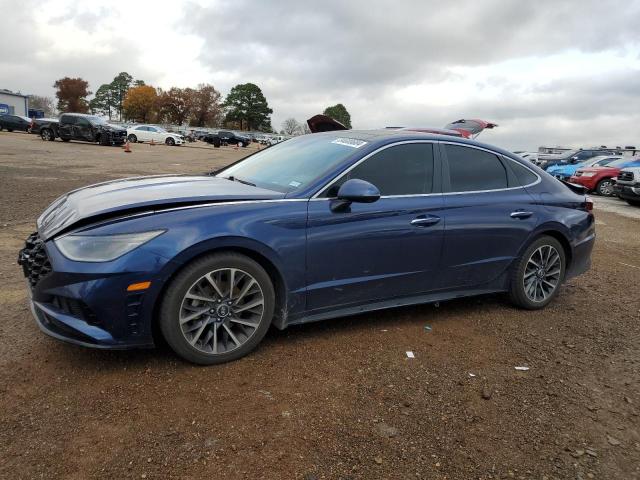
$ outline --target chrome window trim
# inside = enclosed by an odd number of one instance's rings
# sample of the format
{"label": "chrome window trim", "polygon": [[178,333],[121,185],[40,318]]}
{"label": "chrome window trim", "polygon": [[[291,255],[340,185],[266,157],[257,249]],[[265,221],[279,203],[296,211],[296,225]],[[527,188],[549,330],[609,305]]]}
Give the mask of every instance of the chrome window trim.
{"label": "chrome window trim", "polygon": [[[322,199],[334,199],[337,197],[319,197],[319,195],[333,183],[337,181],[363,162],[372,156],[388,148],[400,145],[409,144],[430,144],[434,145],[438,141],[430,140],[404,140],[406,141],[397,142],[382,146],[365,156],[349,167],[337,176],[323,185],[311,198],[311,200]],[[414,196],[440,195],[442,193],[433,193],[431,194],[414,194],[390,196],[381,196],[380,198],[409,197]],[[435,151],[434,152],[434,164],[436,156]]]}
{"label": "chrome window trim", "polygon": [[387,148],[398,145],[418,143],[447,144],[477,149],[518,164],[536,176],[536,181],[526,185],[496,189],[456,192],[447,192],[424,194],[390,195],[379,197],[382,198],[405,198],[429,196],[462,195],[467,194],[488,193],[502,191],[506,191],[524,188],[536,185],[542,181],[541,176],[527,166],[503,154],[482,147],[450,141],[418,140],[408,140],[383,146],[368,154],[343,172],[322,186],[310,199],[310,201],[327,200],[335,199],[337,197],[319,197],[320,194],[333,183],[341,178],[361,163],[375,154]]}

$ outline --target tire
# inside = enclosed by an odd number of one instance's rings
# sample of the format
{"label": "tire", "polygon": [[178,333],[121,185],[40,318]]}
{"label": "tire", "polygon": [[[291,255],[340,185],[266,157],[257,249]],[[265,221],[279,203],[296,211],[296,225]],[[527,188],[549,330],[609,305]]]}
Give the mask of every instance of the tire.
{"label": "tire", "polygon": [[63,142],[68,142],[71,140],[69,139],[62,139]]}
{"label": "tire", "polygon": [[170,146],[174,146],[175,145],[175,141],[172,137],[168,137],[165,141],[166,145]]}
{"label": "tire", "polygon": [[13,129],[11,128],[7,128],[8,133],[9,132],[13,132]]}
{"label": "tire", "polygon": [[52,130],[47,128],[45,128],[41,130],[40,135],[43,141],[54,141],[55,137]]}
{"label": "tire", "polygon": [[212,141],[214,148],[220,148],[221,146],[221,141],[219,137],[214,137]]}
{"label": "tire", "polygon": [[111,137],[110,133],[106,132],[100,136],[98,140],[101,146],[111,146],[112,142],[111,141]]}
{"label": "tire", "polygon": [[640,200],[636,200],[626,199],[626,201],[629,205],[633,206],[640,207]]}
{"label": "tire", "polygon": [[[271,279],[264,269],[255,261],[241,254],[228,252],[208,255],[190,263],[171,280],[162,299],[159,314],[160,329],[164,338],[177,355],[190,362],[202,365],[220,364],[238,359],[252,351],[264,337],[272,321],[275,303],[275,293]],[[231,278],[235,285],[232,297],[229,301],[228,286]],[[261,301],[256,307],[246,307]],[[233,278],[230,272],[233,268]]]}
{"label": "tire", "polygon": [[[541,236],[530,244],[515,264],[511,274],[509,296],[512,303],[521,308],[532,310],[543,308],[554,299],[564,278],[566,265],[566,253],[559,241],[550,236]],[[535,266],[540,265],[540,269]]]}
{"label": "tire", "polygon": [[131,134],[127,136],[129,143],[137,143],[137,136],[135,134]]}
{"label": "tire", "polygon": [[614,195],[613,182],[611,178],[606,178],[599,181],[597,185],[595,190],[599,195],[603,196],[610,197]]}

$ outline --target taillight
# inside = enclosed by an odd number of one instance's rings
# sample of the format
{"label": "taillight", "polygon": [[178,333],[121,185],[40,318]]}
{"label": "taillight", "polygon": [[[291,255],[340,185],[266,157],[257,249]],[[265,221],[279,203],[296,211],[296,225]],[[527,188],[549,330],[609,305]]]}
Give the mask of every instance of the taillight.
{"label": "taillight", "polygon": [[588,196],[586,196],[585,199],[585,207],[586,211],[591,212],[593,211],[593,207],[594,205],[592,199]]}

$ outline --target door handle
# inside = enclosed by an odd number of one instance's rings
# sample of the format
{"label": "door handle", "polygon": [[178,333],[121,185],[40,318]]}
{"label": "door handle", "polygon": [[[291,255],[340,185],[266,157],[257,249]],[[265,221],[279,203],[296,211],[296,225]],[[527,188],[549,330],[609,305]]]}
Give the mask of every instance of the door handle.
{"label": "door handle", "polygon": [[515,211],[510,214],[511,218],[518,219],[525,219],[531,217],[533,214],[533,212],[518,210],[519,211]]}
{"label": "door handle", "polygon": [[427,216],[421,216],[417,217],[410,222],[413,226],[423,227],[430,226],[436,224],[440,221],[440,217],[432,215]]}

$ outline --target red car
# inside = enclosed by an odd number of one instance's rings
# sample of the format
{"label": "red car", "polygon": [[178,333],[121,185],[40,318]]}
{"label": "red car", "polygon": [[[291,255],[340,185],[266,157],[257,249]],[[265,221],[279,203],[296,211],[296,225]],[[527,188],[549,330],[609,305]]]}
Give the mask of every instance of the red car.
{"label": "red car", "polygon": [[618,175],[621,169],[631,166],[640,166],[640,160],[627,158],[614,161],[605,166],[599,167],[592,167],[577,170],[574,175],[570,177],[569,182],[583,186],[592,191],[604,196],[612,196],[614,193],[614,180]]}

